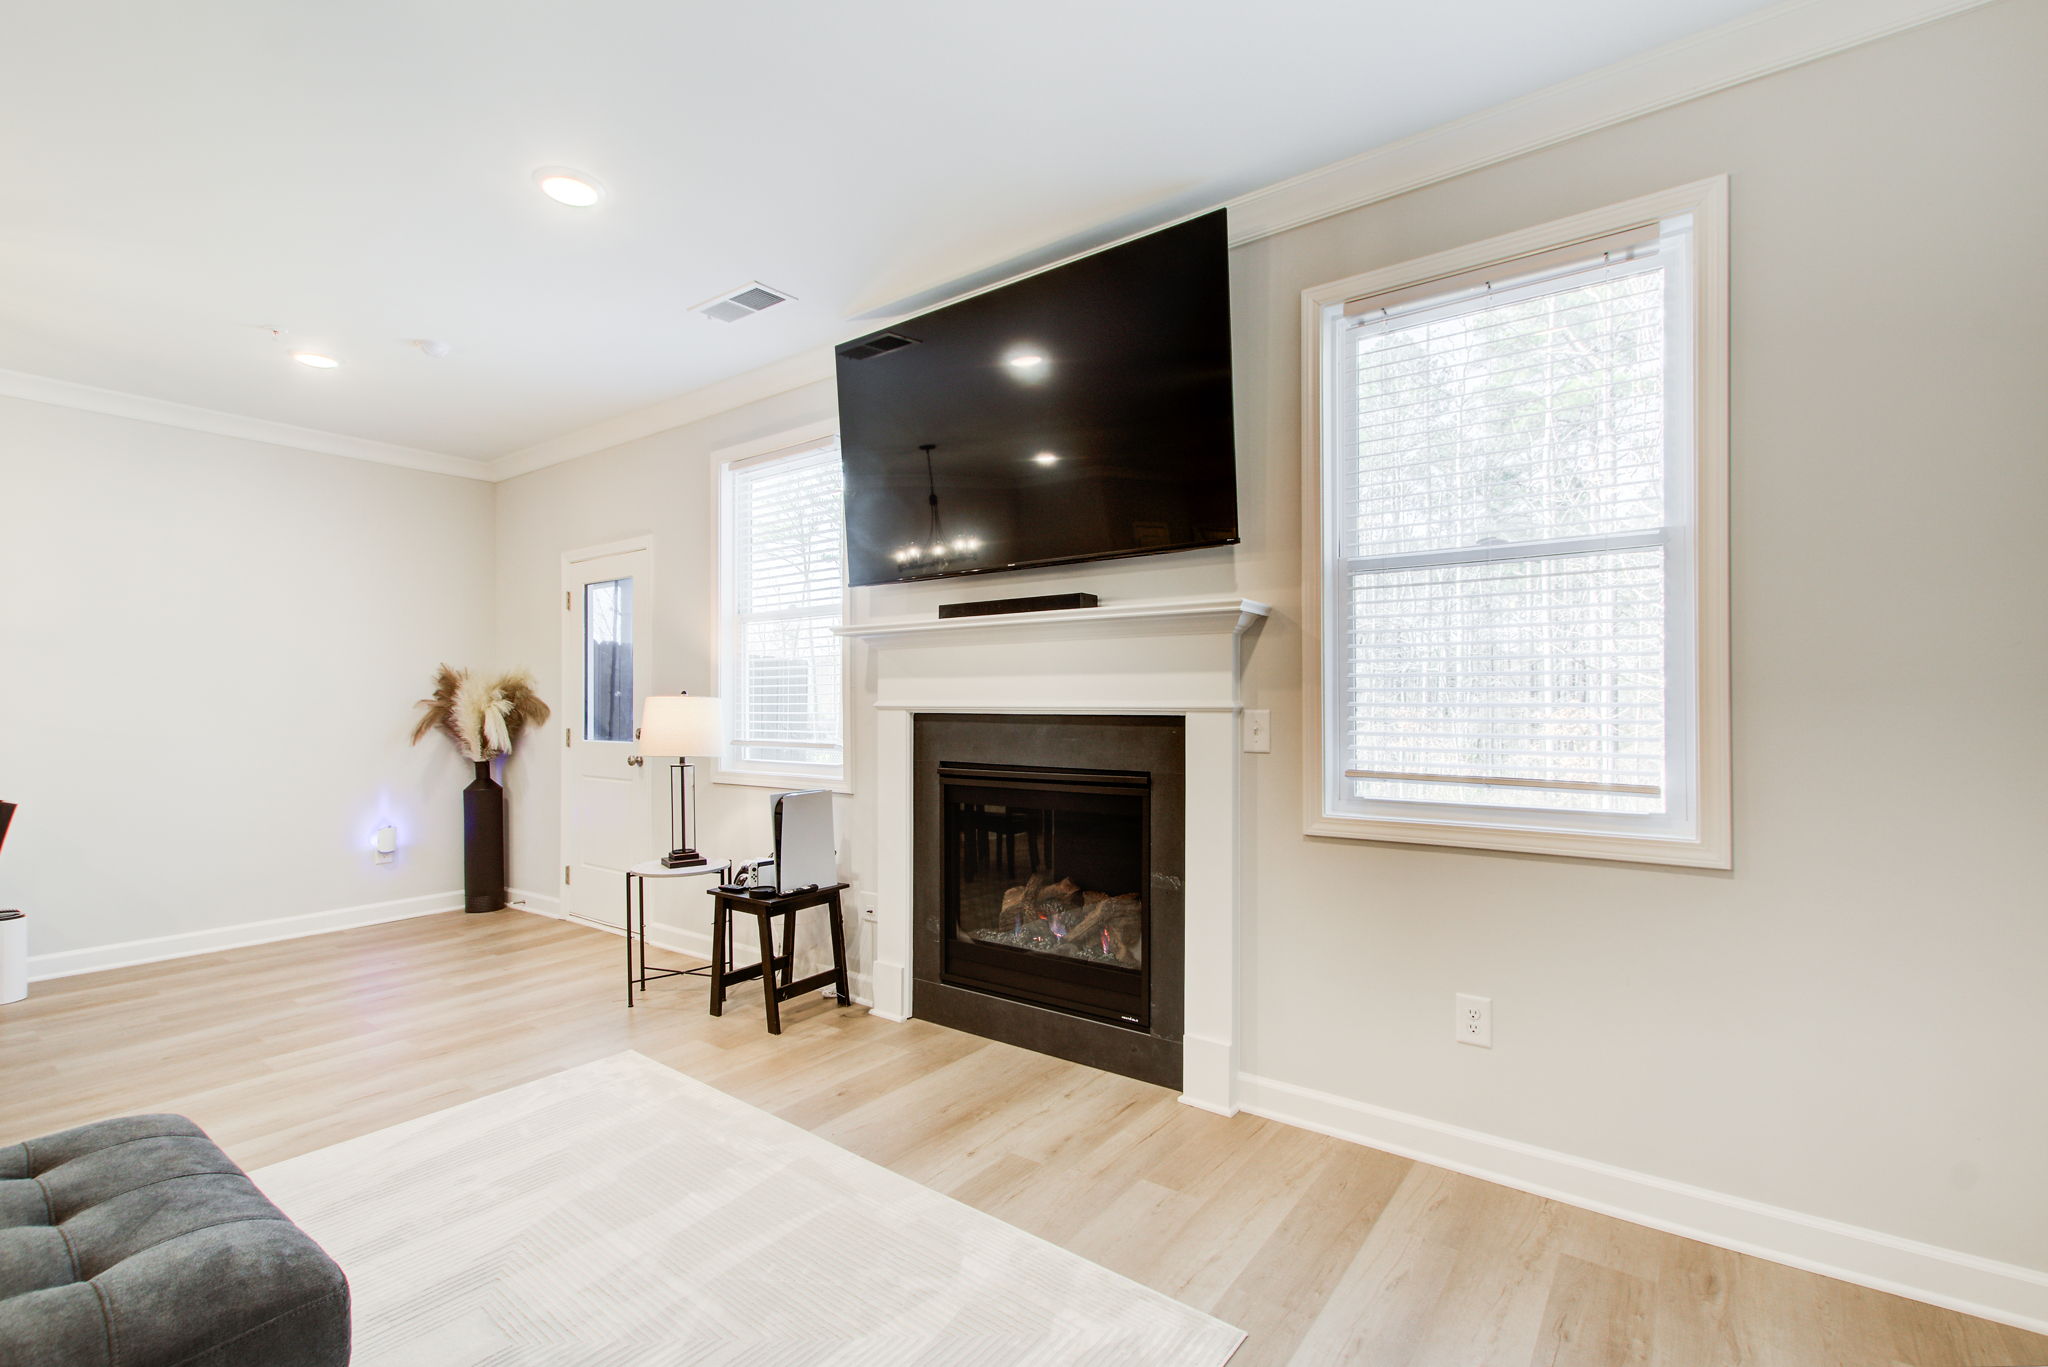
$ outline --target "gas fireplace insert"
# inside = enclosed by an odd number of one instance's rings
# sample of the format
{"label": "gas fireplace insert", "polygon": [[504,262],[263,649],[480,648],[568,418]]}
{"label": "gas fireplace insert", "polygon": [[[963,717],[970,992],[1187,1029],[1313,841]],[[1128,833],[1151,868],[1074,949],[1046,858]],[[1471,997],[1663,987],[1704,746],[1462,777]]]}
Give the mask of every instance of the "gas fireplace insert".
{"label": "gas fireplace insert", "polygon": [[1183,957],[1184,722],[1178,716],[923,714],[916,719],[913,1011],[921,1018],[1171,1087],[1180,1083],[1184,982]]}
{"label": "gas fireplace insert", "polygon": [[1150,774],[1031,767],[942,764],[939,770],[945,846],[942,895],[944,922],[942,981],[1075,1012],[1121,1026],[1144,1030],[1149,1014],[1146,970]]}

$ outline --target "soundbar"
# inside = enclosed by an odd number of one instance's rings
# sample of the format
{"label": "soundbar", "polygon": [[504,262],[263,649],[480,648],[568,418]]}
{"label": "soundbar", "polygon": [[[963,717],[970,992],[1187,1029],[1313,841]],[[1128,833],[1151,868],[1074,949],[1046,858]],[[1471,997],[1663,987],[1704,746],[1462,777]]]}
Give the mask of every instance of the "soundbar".
{"label": "soundbar", "polygon": [[1092,593],[1077,592],[1029,597],[961,602],[939,605],[938,614],[940,619],[1090,608],[1098,606],[1098,597]]}

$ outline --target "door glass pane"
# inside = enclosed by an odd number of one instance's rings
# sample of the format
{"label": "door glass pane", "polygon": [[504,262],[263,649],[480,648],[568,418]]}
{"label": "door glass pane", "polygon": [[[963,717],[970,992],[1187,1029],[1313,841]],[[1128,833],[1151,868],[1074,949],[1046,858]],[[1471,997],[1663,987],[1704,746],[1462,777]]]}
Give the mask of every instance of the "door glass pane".
{"label": "door glass pane", "polygon": [[629,577],[585,585],[585,620],[584,735],[585,740],[625,742],[633,740],[633,580]]}

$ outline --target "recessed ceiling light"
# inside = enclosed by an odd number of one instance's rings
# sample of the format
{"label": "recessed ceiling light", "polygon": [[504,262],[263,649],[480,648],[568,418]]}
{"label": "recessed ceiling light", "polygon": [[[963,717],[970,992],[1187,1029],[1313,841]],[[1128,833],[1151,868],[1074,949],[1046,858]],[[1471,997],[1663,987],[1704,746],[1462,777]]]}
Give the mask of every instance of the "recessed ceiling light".
{"label": "recessed ceiling light", "polygon": [[571,207],[590,207],[596,205],[604,196],[603,188],[595,179],[585,174],[562,168],[543,168],[535,173],[535,180],[542,192],[558,202]]}
{"label": "recessed ceiling light", "polygon": [[1060,456],[1056,453],[1049,451],[1043,451],[1036,454],[1031,458],[1034,462],[1042,466],[1052,466],[1060,461]]}
{"label": "recessed ceiling light", "polygon": [[323,354],[304,351],[293,351],[290,356],[300,364],[317,369],[333,369],[339,366],[339,361]]}
{"label": "recessed ceiling light", "polygon": [[1027,369],[1045,364],[1045,356],[1036,353],[1026,352],[1006,357],[1006,363],[1020,369]]}

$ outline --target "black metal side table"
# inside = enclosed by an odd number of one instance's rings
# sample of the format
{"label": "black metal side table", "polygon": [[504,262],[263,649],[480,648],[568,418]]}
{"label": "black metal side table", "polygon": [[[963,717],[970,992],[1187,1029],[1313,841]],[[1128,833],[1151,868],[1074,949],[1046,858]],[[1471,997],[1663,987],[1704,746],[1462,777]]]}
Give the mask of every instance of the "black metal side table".
{"label": "black metal side table", "polygon": [[[767,1028],[770,1034],[781,1034],[779,1004],[809,990],[832,985],[839,1006],[851,1005],[840,892],[851,885],[841,883],[775,897],[756,897],[719,888],[707,890],[714,899],[713,948],[709,1013],[721,1016],[727,989],[733,983],[762,978]],[[833,968],[793,982],[794,912],[816,906],[827,907],[833,960]],[[736,969],[732,967],[732,924],[736,911],[757,916],[761,962]],[[775,952],[773,924],[777,915],[783,919],[783,951]]]}
{"label": "black metal side table", "polygon": [[[650,967],[646,961],[646,919],[645,894],[647,879],[712,875],[725,879],[731,876],[730,862],[707,859],[705,864],[675,868],[666,867],[657,859],[629,867],[625,873],[626,904],[625,937],[627,948],[627,1004],[634,1007],[636,990],[644,991],[649,981],[672,976],[706,976],[715,978],[712,963],[696,968]],[[717,961],[722,947],[725,959],[730,960],[731,947],[714,943],[713,961]],[[637,892],[637,930],[636,925],[636,888]]]}

